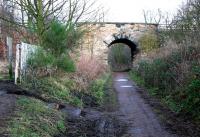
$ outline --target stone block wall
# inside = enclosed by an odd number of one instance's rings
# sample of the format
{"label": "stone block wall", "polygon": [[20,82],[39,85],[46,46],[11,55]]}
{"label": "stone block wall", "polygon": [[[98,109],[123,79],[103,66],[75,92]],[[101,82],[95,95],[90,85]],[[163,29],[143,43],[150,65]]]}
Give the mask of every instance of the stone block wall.
{"label": "stone block wall", "polygon": [[[157,25],[155,24],[151,24],[133,23],[92,23],[88,24],[85,24],[87,29],[87,32],[82,41],[81,48],[81,54],[86,54],[86,55],[98,57],[99,59],[107,61],[108,53],[108,45],[112,42],[117,39],[123,39],[125,38],[130,40],[137,44],[141,36],[147,31],[156,31],[157,29]],[[81,26],[84,27],[84,26],[85,25]]]}

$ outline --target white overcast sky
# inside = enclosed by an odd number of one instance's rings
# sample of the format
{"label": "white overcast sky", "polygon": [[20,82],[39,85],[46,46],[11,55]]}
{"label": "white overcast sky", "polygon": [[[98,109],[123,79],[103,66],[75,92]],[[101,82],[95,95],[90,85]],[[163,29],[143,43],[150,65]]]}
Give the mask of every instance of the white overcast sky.
{"label": "white overcast sky", "polygon": [[157,11],[157,9],[161,9],[163,12],[167,12],[172,15],[173,14],[175,14],[178,8],[182,5],[185,0],[98,0],[98,1],[104,8],[104,10],[108,10],[107,11],[105,15],[105,21],[114,22],[144,22],[143,11],[144,10],[148,10]]}

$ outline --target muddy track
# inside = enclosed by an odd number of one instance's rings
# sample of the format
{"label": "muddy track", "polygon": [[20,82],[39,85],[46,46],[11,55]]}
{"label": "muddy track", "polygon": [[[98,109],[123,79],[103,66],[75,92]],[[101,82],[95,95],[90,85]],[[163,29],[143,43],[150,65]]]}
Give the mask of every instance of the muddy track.
{"label": "muddy track", "polygon": [[117,92],[119,105],[119,119],[124,122],[127,123],[127,132],[125,136],[130,137],[176,137],[178,136],[171,134],[173,133],[169,133],[159,121],[156,115],[148,104],[146,104],[144,100],[137,91],[137,89],[134,83],[128,79],[128,74],[126,73],[114,73],[113,76],[113,85],[116,92]]}
{"label": "muddy track", "polygon": [[11,81],[0,81],[0,137],[9,137],[9,133],[5,132],[5,130],[8,126],[9,124],[8,122],[16,115],[14,114],[16,107],[16,102],[19,96],[25,96],[29,98],[34,98],[42,101],[46,103],[47,107],[53,108],[63,112],[67,117],[66,118],[66,123],[67,131],[66,133],[62,133],[58,135],[55,135],[55,137],[80,137],[84,136],[91,137],[121,137],[120,133],[122,129],[120,125],[121,125],[115,117],[115,114],[109,114],[90,108],[81,109],[67,104],[63,104],[62,102],[51,100],[44,98],[37,94],[32,91],[28,91],[23,89],[16,85]]}
{"label": "muddy track", "polygon": [[[7,122],[12,116],[13,118],[13,113],[16,108],[16,101],[19,96],[25,96],[38,99],[43,101],[47,103],[48,107],[55,107],[67,115],[66,121],[67,129],[67,133],[56,136],[54,137],[80,137],[84,136],[91,137],[178,137],[174,133],[178,133],[179,136],[190,137],[199,137],[199,130],[193,127],[199,127],[194,125],[190,121],[186,123],[184,119],[177,119],[177,116],[170,113],[170,111],[164,109],[162,105],[160,105],[153,100],[153,98],[145,94],[148,93],[144,91],[135,86],[134,82],[128,79],[128,74],[124,72],[122,73],[113,73],[113,87],[117,94],[117,102],[116,108],[111,111],[106,110],[102,111],[97,109],[91,108],[80,109],[72,106],[51,100],[46,99],[33,92],[24,90],[19,87],[8,81],[0,81],[0,130],[0,137],[8,137],[8,133],[4,132],[1,132],[1,129],[5,128],[8,124]],[[159,117],[160,114],[167,118],[164,122],[159,122]],[[160,110],[158,115],[153,112],[153,109]],[[170,126],[166,126],[166,122]],[[161,123],[165,123],[165,126]],[[173,134],[171,131],[173,130]]]}

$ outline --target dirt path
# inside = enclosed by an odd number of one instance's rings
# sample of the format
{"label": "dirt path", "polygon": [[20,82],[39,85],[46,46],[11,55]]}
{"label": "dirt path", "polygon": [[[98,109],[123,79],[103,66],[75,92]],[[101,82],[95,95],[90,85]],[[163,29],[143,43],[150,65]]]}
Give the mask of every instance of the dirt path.
{"label": "dirt path", "polygon": [[159,122],[157,118],[157,117],[148,104],[147,103],[146,105],[144,100],[137,91],[134,82],[130,81],[128,78],[128,74],[126,73],[114,73],[113,76],[113,84],[114,88],[117,93],[119,105],[119,112],[120,116],[119,117],[123,122],[127,123],[127,136],[130,137],[175,137],[175,135],[173,135],[167,132],[164,128]]}

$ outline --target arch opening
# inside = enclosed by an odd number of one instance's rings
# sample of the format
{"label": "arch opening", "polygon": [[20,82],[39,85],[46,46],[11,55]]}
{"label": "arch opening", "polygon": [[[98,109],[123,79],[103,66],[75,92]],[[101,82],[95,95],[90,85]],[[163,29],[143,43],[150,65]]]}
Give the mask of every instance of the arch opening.
{"label": "arch opening", "polygon": [[129,71],[132,67],[133,60],[134,56],[137,52],[137,45],[133,42],[131,40],[127,39],[123,38],[125,39],[116,39],[109,44],[108,46],[109,50],[108,57],[108,64],[109,64],[112,71]]}
{"label": "arch opening", "polygon": [[119,43],[127,45],[131,50],[131,58],[133,62],[134,56],[138,51],[137,49],[137,45],[132,41],[126,38],[122,38],[120,39],[116,39],[109,44],[108,47],[110,47],[114,44],[115,44]]}

